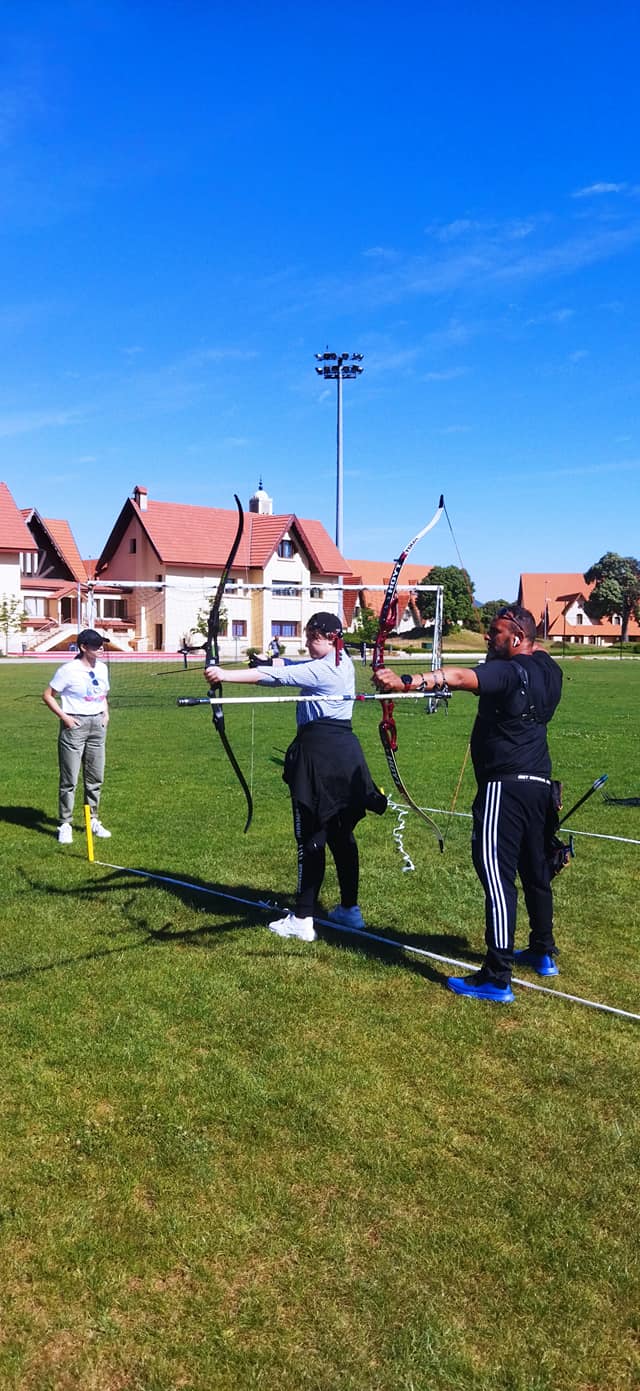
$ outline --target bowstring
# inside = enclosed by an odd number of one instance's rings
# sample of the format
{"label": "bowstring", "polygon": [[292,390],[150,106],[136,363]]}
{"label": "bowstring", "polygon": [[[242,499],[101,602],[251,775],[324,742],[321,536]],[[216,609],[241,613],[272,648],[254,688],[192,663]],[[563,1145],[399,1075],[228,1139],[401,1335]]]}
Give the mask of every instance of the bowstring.
{"label": "bowstring", "polygon": [[[449,819],[445,828],[443,839],[445,846],[451,824],[452,824],[459,795],[470,754],[470,736],[466,746],[454,793],[449,811]],[[451,521],[446,505],[443,500],[443,508],[456,553],[459,561],[460,569],[467,587],[472,607],[474,603],[473,592],[468,572],[464,564]],[[481,632],[485,634],[486,630],[482,620],[480,620]]]}

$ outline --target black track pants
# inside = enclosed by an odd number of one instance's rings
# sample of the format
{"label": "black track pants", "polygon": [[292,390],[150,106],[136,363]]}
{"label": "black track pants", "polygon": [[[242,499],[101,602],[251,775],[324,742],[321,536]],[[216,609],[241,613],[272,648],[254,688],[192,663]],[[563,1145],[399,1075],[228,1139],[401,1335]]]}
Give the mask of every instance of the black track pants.
{"label": "black track pants", "polygon": [[295,802],[293,806],[294,831],[298,848],[298,877],[296,899],[296,915],[300,917],[312,916],[316,910],[316,906],[325,873],[326,855],[325,848],[327,844],[334,860],[340,888],[341,902],[345,907],[351,907],[358,903],[359,863],[358,848],[353,832],[353,823],[347,813],[338,813],[323,827],[319,827],[315,818],[306,808]]}
{"label": "black track pants", "polygon": [[484,976],[502,985],[509,983],[512,968],[517,904],[516,874],[520,874],[529,920],[529,945],[537,952],[552,953],[556,950],[553,935],[553,902],[545,850],[545,831],[550,799],[550,787],[544,783],[507,780],[490,782],[478,790],[473,806],[472,856],[475,869],[485,892],[485,939],[487,948],[483,972]]}

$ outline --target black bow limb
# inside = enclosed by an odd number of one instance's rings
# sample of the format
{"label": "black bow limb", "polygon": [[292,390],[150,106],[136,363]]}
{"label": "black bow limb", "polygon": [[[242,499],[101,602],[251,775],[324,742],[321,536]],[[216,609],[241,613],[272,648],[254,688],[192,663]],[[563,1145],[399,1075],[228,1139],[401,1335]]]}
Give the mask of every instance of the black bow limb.
{"label": "black bow limb", "polygon": [[[208,618],[207,637],[204,648],[205,654],[205,667],[220,664],[218,639],[220,627],[220,613],[225,589],[242,538],[244,526],[244,513],[239,497],[234,494],[234,498],[238,511],[238,522],[235,535]],[[244,831],[245,835],[250,827],[253,815],[253,801],[251,792],[244,775],[230,744],[225,728],[224,712],[222,706],[215,703],[215,696],[222,698],[222,686],[220,682],[210,685],[209,690],[214,699],[212,706],[212,721],[219,736],[228,759],[244,792],[247,808],[247,815]]]}

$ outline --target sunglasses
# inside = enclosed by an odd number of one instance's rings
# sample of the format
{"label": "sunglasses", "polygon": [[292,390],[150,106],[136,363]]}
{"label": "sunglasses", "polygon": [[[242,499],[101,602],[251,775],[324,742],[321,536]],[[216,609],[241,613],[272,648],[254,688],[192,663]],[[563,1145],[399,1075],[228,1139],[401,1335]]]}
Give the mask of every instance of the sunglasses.
{"label": "sunglasses", "polygon": [[518,620],[515,616],[510,607],[506,607],[499,610],[495,616],[496,620],[500,620],[505,619],[512,623],[521,634],[523,636],[525,635],[525,631]]}

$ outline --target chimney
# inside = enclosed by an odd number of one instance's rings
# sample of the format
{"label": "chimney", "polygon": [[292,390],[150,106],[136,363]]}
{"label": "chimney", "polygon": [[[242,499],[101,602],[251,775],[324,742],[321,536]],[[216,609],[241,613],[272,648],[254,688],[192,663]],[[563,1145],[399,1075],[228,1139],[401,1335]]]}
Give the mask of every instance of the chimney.
{"label": "chimney", "polygon": [[139,485],[134,486],[133,496],[135,501],[141,511],[146,511],[148,503],[148,492],[147,488]]}

